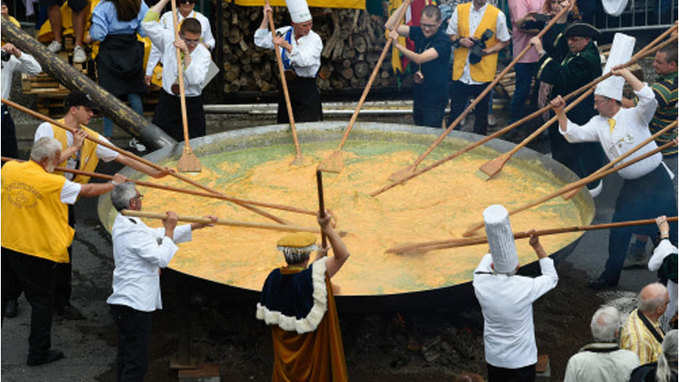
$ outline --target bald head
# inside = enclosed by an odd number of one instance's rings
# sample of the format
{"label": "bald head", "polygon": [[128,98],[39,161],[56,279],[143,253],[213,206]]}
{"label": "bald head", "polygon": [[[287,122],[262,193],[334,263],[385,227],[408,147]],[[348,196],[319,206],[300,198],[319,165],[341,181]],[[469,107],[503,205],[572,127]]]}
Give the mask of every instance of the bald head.
{"label": "bald head", "polygon": [[644,287],[639,294],[638,310],[640,311],[648,316],[652,316],[657,315],[658,317],[663,314],[669,300],[669,295],[666,287],[659,283],[653,283]]}

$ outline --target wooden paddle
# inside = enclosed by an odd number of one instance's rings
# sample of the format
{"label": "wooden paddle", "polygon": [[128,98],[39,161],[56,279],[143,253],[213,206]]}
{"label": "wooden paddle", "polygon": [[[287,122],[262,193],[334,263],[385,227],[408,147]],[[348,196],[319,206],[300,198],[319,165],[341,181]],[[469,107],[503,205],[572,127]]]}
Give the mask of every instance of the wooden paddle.
{"label": "wooden paddle", "polygon": [[[290,164],[293,165],[302,165],[303,161],[300,144],[299,143],[296,129],[294,117],[285,74],[285,70],[283,65],[281,52],[278,45],[274,43],[274,49],[276,56],[280,79],[283,90],[286,107],[296,152],[295,157]],[[267,12],[268,23],[272,36],[272,41],[276,36],[276,29],[273,22],[272,12]],[[270,5],[269,0],[266,0],[266,6]]]}
{"label": "wooden paddle", "polygon": [[[323,186],[322,179],[322,171],[317,169],[316,173],[317,187],[318,196],[319,212],[321,218],[325,218],[326,216],[324,204]],[[321,230],[322,242],[322,249],[325,249],[327,246],[327,238],[325,234]]]}
{"label": "wooden paddle", "polygon": [[[346,142],[350,132],[355,124],[359,113],[364,103],[373,83],[392,44],[392,39],[387,37],[387,40],[376,64],[372,72],[346,128],[343,136],[336,150],[318,164],[318,169],[325,172],[340,173],[344,166],[342,149]],[[405,11],[413,0],[406,0],[401,8],[397,17],[398,22],[396,26],[392,26],[392,30],[396,30],[401,25]]]}
{"label": "wooden paddle", "polygon": [[[677,126],[677,120],[668,125],[651,136],[636,146],[631,149],[623,155],[608,163],[594,173],[595,174],[602,172],[612,167],[643,147],[661,135]],[[561,196],[566,200],[569,200],[579,192],[581,188],[576,188]]]}
{"label": "wooden paddle", "polygon": [[[227,196],[219,192],[201,184],[168,168],[160,166],[146,159],[129,152],[109,143],[100,140],[87,134],[85,138],[90,141],[112,150],[155,169],[181,180],[182,181],[216,195]],[[75,134],[75,130],[44,115],[18,104],[2,98],[2,103],[17,109],[34,117]],[[236,204],[260,215],[268,218],[281,224],[289,224],[284,220],[250,205],[243,203],[232,201]]]}
{"label": "wooden paddle", "polygon": [[[321,231],[317,228],[305,227],[301,226],[259,223],[244,222],[225,219],[218,219],[213,223],[209,218],[190,216],[178,216],[178,220],[186,222],[221,225],[230,226],[281,231],[294,232],[305,232],[318,233]],[[144,218],[157,219],[162,220],[166,218],[167,214],[129,210],[121,210],[122,215]]]}
{"label": "wooden paddle", "polygon": [[[542,108],[530,114],[498,131],[475,142],[471,143],[467,146],[421,169],[419,169],[399,180],[388,184],[370,193],[371,196],[375,197],[389,190],[394,187],[431,170],[449,161],[486,143],[491,140],[499,137],[514,128],[538,116],[551,109],[551,105],[547,105]],[[613,73],[607,73],[563,97],[567,101],[609,77]],[[677,40],[675,36],[653,48],[648,49],[650,54]],[[674,26],[664,33],[665,34],[672,31],[677,26]],[[657,43],[662,35],[651,43]],[[632,64],[629,62],[620,67],[625,67]],[[641,52],[643,53],[646,49],[645,47]]]}
{"label": "wooden paddle", "polygon": [[[189,142],[188,125],[187,113],[186,109],[185,90],[183,72],[183,68],[180,49],[176,47],[175,49],[177,65],[178,79],[180,102],[184,140],[184,147],[183,152],[177,163],[177,168],[179,172],[201,172],[201,164],[200,162],[193,152]],[[179,26],[176,7],[175,0],[170,0],[172,13],[173,17],[173,21],[175,40],[179,40]]]}
{"label": "wooden paddle", "polygon": [[[417,158],[413,164],[390,175],[389,180],[393,182],[399,182],[414,172],[419,164],[427,157],[461,121],[474,109],[477,104],[483,100],[486,96],[526,53],[530,49],[534,47],[528,44],[495,78],[450,125],[429,147],[426,151]],[[562,15],[569,11],[569,7],[563,7],[536,36],[540,38],[553,26]]]}
{"label": "wooden paddle", "polygon": [[[454,239],[415,243],[400,245],[387,249],[386,253],[402,254],[421,253],[425,253],[433,250],[475,245],[487,243],[488,241],[487,236],[478,237],[463,239]],[[534,231],[535,236],[541,236],[575,232],[616,228],[652,224],[656,223],[656,219],[644,219],[638,220],[592,225],[579,226],[579,225],[567,227],[555,228]],[[522,239],[530,237],[531,233],[527,231],[525,232],[518,232],[514,233],[514,239]],[[676,216],[667,218],[667,222],[675,222],[679,219]]]}
{"label": "wooden paddle", "polygon": [[[548,128],[553,123],[557,121],[557,117],[555,116],[548,121],[508,152],[501,155],[487,162],[480,167],[481,172],[488,176],[487,180],[498,174],[513,155]],[[634,55],[632,57],[624,66],[630,66],[632,65],[642,58],[657,50],[644,48]],[[591,85],[591,89],[567,106],[566,112],[570,111],[572,108],[594,91],[594,85]],[[607,78],[613,75],[611,71],[597,79],[597,84]]]}
{"label": "wooden paddle", "polygon": [[[140,186],[180,193],[228,201],[248,204],[268,208],[281,210],[315,216],[317,215],[314,211],[288,206],[277,204],[261,202],[238,198],[218,195],[210,193],[185,189],[144,181],[127,178],[127,181],[134,183]],[[66,168],[60,167],[55,167],[56,171],[64,172],[91,177],[103,179],[112,180],[113,176],[106,174]],[[1,157],[3,162],[11,161],[24,162],[23,160],[6,157]]]}
{"label": "wooden paddle", "polygon": [[[566,185],[554,192],[538,199],[534,201],[508,211],[510,216],[519,212],[529,209],[555,197],[560,196],[571,190],[579,188],[590,182],[600,179],[612,173],[616,172],[633,164],[649,157],[669,147],[676,147],[677,143],[676,139],[657,148],[627,162],[597,174],[592,174],[575,182]],[[462,236],[467,237],[471,236],[478,230],[484,227],[484,223],[480,222],[473,225],[464,232]]]}

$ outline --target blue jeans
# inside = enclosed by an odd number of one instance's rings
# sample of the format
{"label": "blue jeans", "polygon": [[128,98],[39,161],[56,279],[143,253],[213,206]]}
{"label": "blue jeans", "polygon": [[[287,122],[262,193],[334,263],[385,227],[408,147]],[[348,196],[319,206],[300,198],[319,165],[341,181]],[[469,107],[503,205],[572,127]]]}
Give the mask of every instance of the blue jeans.
{"label": "blue jeans", "polygon": [[515,65],[516,79],[515,91],[510,103],[511,111],[510,122],[514,122],[522,118],[525,114],[524,110],[526,101],[530,94],[532,80],[536,73],[537,69],[537,63],[518,63]]}
{"label": "blue jeans", "polygon": [[[131,93],[127,95],[127,99],[132,109],[139,114],[143,116],[143,106],[141,97],[139,94]],[[105,116],[103,119],[103,135],[106,137],[112,137],[113,129],[113,121]]]}

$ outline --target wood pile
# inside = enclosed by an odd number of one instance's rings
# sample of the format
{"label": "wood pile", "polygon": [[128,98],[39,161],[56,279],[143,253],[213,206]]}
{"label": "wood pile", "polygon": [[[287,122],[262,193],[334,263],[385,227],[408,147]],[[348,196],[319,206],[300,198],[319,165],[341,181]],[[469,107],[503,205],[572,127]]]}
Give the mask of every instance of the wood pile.
{"label": "wood pile", "polygon": [[[334,89],[363,88],[367,81],[378,59],[385,42],[384,27],[385,18],[369,15],[366,11],[342,9],[320,10],[312,8],[314,23],[313,29],[323,40],[322,64],[318,76],[319,88],[325,90]],[[262,19],[262,7],[243,7],[224,2],[224,61],[225,92],[248,91],[277,91],[279,87],[278,73],[275,55],[272,50],[265,50],[254,45],[254,34]],[[391,71],[390,60],[386,59],[373,86],[378,87],[392,86],[397,82]],[[277,28],[291,24],[285,7],[274,7],[274,23]]]}

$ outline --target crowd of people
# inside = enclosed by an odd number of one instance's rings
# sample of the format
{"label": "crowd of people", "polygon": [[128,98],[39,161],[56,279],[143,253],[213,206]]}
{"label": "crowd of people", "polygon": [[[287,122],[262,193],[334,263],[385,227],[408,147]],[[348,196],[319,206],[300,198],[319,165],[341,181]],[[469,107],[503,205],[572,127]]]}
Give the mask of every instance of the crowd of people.
{"label": "crowd of people", "polygon": [[[415,64],[413,120],[419,125],[442,128],[448,103],[452,107],[445,123],[450,124],[483,92],[498,72],[498,53],[512,43],[514,56],[530,47],[516,67],[517,86],[511,104],[511,122],[521,119],[534,104],[549,104],[558,122],[549,129],[552,156],[584,178],[609,161],[614,161],[677,118],[677,46],[658,50],[653,66],[660,77],[656,83],[646,84],[621,65],[631,59],[635,39],[617,34],[603,72],[597,44],[599,30],[579,20],[574,1],[509,0],[512,34],[503,11],[483,0],[459,3],[446,23],[437,5],[424,6],[418,25],[401,25],[387,33],[396,49]],[[111,229],[114,261],[112,293],[107,302],[119,331],[117,374],[118,381],[142,381],[148,365],[152,312],[162,308],[159,270],[167,266],[178,249],[177,244],[191,240],[192,232],[213,224],[199,223],[178,226],[178,215],[168,210],[162,228],[150,228],[140,219],[123,215],[122,210],[142,210],[142,194],[119,173],[109,183],[90,183],[87,176],[71,174],[69,170],[94,171],[99,161],[115,161],[158,179],[170,170],[158,170],[110,149],[111,121],[105,118],[103,135],[87,127],[96,107],[88,95],[73,91],[65,100],[65,116],[58,121],[72,132],[46,122],[37,127],[28,162],[11,161],[2,167],[2,319],[17,315],[17,299],[23,292],[32,308],[27,365],[35,366],[57,361],[65,355],[50,346],[53,312],[72,318],[82,317],[70,303],[75,204],[79,197],[93,197],[110,192],[112,204],[119,212]],[[615,307],[603,306],[591,318],[592,340],[568,361],[565,381],[671,381],[677,378],[677,223],[666,218],[677,214],[677,150],[674,146],[618,171],[624,182],[616,203],[612,222],[656,218],[656,226],[637,226],[611,229],[608,258],[603,273],[589,284],[594,289],[617,287],[630,243],[659,239],[647,266],[659,279],[640,290],[637,308],[626,318]],[[155,75],[155,63],[162,64],[162,90],[153,122],[178,141],[183,139],[178,74],[182,70],[190,137],[204,136],[206,127],[201,92],[206,84],[214,42],[207,19],[193,10],[193,0],[178,0],[178,30],[175,34],[172,12],[161,15],[169,0],[161,0],[150,8],[140,0],[104,0],[94,7],[90,31],[85,34],[83,14],[89,5],[71,1],[78,62],[83,40],[101,41],[97,61],[99,85],[141,113],[141,95]],[[273,270],[265,280],[255,316],[271,327],[274,352],[273,380],[345,381],[348,375],[331,280],[351,255],[328,218],[319,215],[318,224],[331,246],[318,248],[315,235],[297,233],[285,236],[276,244],[287,265]],[[533,231],[529,241],[537,256],[541,275],[534,278],[517,275],[519,263],[507,209],[495,204],[483,212],[489,249],[473,273],[473,288],[483,314],[485,359],[489,381],[535,381],[537,354],[532,303],[558,285],[557,269]],[[313,19],[305,0],[288,0],[291,25],[269,31],[270,6],[266,5],[253,41],[260,48],[280,50],[295,122],[316,121],[323,119],[317,79],[324,42],[312,29]],[[2,97],[8,99],[13,71],[37,74],[42,70],[33,57],[3,41]],[[598,85],[590,95],[568,111],[563,97],[606,72],[614,74]],[[3,156],[17,157],[14,124],[4,103],[2,111]],[[53,53],[62,49],[58,3],[45,1],[54,36],[48,47]],[[474,107],[474,133],[488,134],[489,92]],[[677,138],[675,129],[640,148],[628,161]],[[144,49],[136,35],[149,36],[153,45],[150,68],[143,69]],[[541,39],[535,36],[548,18],[567,10]],[[278,123],[290,122],[283,94],[278,105]],[[595,197],[603,186],[600,181],[587,186]],[[414,50],[399,43],[401,35],[414,41]],[[625,84],[633,90],[633,100],[622,97]],[[386,25],[399,25],[392,17]]]}

